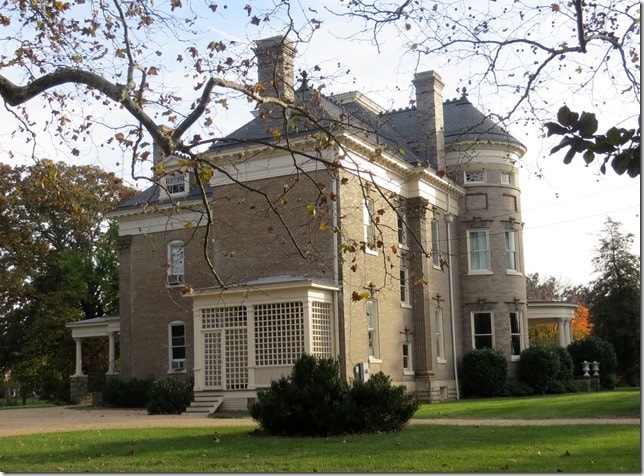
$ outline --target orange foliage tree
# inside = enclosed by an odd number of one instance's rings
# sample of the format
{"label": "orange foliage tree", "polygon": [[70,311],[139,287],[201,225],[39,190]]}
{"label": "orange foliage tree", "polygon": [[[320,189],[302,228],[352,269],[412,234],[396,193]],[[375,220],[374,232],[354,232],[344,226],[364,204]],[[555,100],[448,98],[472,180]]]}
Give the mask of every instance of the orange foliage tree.
{"label": "orange foliage tree", "polygon": [[589,320],[589,310],[586,306],[579,304],[572,322],[572,328],[573,340],[578,340],[582,339],[590,334],[592,327],[592,325]]}

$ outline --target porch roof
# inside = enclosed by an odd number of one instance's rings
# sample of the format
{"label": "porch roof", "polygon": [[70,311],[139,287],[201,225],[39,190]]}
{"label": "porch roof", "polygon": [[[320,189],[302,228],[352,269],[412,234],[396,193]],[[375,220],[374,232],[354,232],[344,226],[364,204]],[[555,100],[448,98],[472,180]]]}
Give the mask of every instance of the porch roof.
{"label": "porch roof", "polygon": [[112,333],[120,331],[120,316],[105,316],[103,317],[97,317],[69,323],[65,325],[67,328],[71,329],[73,338],[99,337],[107,337]]}

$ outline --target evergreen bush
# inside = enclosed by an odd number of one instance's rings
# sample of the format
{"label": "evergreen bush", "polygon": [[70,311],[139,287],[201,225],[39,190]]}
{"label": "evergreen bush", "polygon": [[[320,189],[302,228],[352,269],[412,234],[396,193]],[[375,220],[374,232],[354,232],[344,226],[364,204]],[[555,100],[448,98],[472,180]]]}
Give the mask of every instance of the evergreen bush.
{"label": "evergreen bush", "polygon": [[127,382],[122,381],[119,377],[112,376],[107,378],[101,394],[103,404],[107,406],[121,408],[145,408],[148,397],[148,393],[154,379],[151,376],[146,379],[140,379],[134,378]]}
{"label": "evergreen bush", "polygon": [[169,377],[154,380],[149,391],[149,398],[145,405],[149,414],[179,414],[185,411],[192,401],[193,395],[193,383],[191,379],[185,380],[181,380]]}
{"label": "evergreen bush", "polygon": [[503,394],[507,379],[507,374],[508,368],[506,358],[502,351],[496,349],[485,348],[481,349],[472,349],[465,353],[463,360],[462,380],[464,393],[471,396],[488,397]]}
{"label": "evergreen bush", "polygon": [[573,373],[575,377],[583,377],[583,369],[582,362],[585,361],[591,362],[596,361],[600,362],[599,370],[601,387],[605,389],[614,389],[619,380],[617,377],[617,358],[613,345],[607,341],[594,335],[590,335],[582,339],[571,343],[567,349],[573,360]]}
{"label": "evergreen bush", "polygon": [[534,389],[525,383],[518,380],[508,379],[504,388],[503,396],[512,397],[518,397],[529,396],[534,393]]}
{"label": "evergreen bush", "polygon": [[360,433],[398,430],[404,426],[418,407],[418,402],[401,387],[392,386],[390,378],[380,372],[374,375],[366,382],[354,382],[350,385],[345,382],[341,375],[341,362],[335,359],[319,358],[304,354],[295,362],[291,375],[271,382],[271,387],[264,389],[259,389],[257,399],[249,408],[250,416],[258,421],[263,430],[272,435],[305,436],[325,436],[352,433]]}
{"label": "evergreen bush", "polygon": [[560,393],[561,383],[558,378],[562,373],[561,364],[559,356],[559,352],[555,350],[554,346],[536,345],[525,349],[521,352],[519,377],[521,381],[532,387],[536,393],[545,393],[549,391]]}

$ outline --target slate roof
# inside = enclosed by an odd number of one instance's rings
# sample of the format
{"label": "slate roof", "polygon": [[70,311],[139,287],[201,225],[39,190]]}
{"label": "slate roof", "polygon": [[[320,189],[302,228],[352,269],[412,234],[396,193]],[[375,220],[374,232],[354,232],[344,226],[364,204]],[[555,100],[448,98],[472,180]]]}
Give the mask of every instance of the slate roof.
{"label": "slate roof", "polygon": [[[377,113],[366,107],[357,100],[340,103],[332,97],[312,94],[305,83],[297,92],[296,103],[315,117],[317,122],[331,131],[338,128],[351,130],[364,139],[380,144],[393,154],[413,165],[417,165],[427,159],[416,149],[418,136],[416,124],[417,111],[415,107],[381,113]],[[471,104],[465,96],[459,99],[443,102],[444,111],[445,141],[446,146],[460,141],[475,142],[507,142],[512,145],[523,148],[523,144]],[[211,146],[210,150],[224,152],[228,149],[238,147],[240,142],[272,143],[274,139],[266,120],[256,117],[250,121]],[[117,211],[139,208],[151,203],[158,205],[169,203],[169,199],[159,200],[160,186],[154,185],[121,205]],[[297,123],[297,129],[290,129],[288,133],[291,138],[306,136],[317,130],[305,117],[291,118],[291,122]],[[190,192],[181,201],[198,200],[201,195],[190,179]]]}

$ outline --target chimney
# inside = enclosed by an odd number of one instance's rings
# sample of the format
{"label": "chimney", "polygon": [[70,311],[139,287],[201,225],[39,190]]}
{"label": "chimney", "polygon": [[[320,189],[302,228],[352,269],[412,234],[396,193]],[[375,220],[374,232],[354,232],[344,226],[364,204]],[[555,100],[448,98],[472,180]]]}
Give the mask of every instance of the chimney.
{"label": "chimney", "polygon": [[416,91],[417,121],[418,149],[419,156],[426,158],[435,170],[446,171],[443,104],[442,92],[444,84],[440,76],[433,71],[416,73],[413,81]]}
{"label": "chimney", "polygon": [[276,36],[270,38],[262,39],[257,41],[255,51],[258,63],[258,81],[265,89],[263,95],[274,97],[290,103],[294,101],[294,58],[296,51],[293,46],[293,42],[287,38],[282,36]]}

